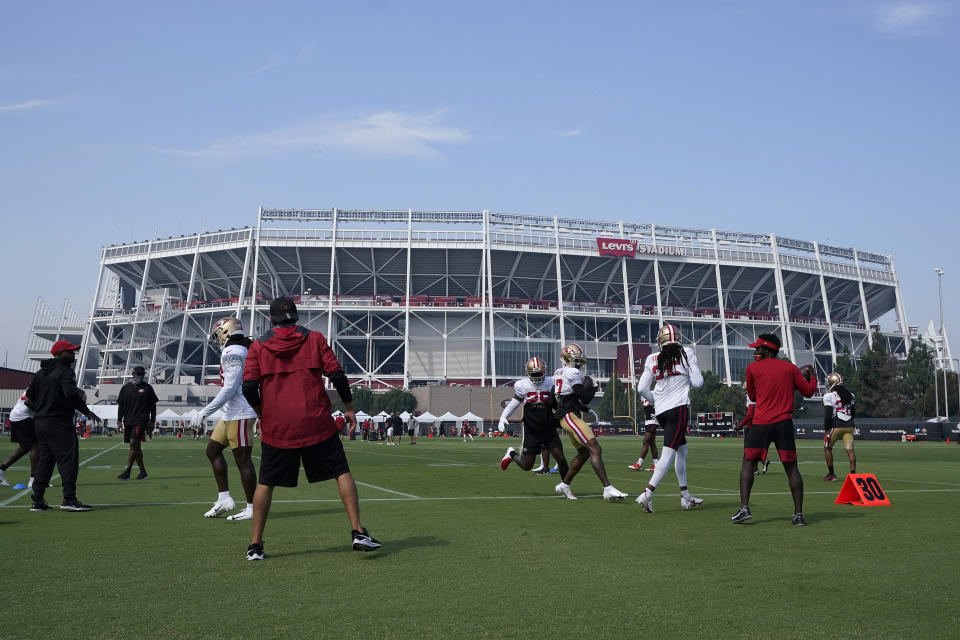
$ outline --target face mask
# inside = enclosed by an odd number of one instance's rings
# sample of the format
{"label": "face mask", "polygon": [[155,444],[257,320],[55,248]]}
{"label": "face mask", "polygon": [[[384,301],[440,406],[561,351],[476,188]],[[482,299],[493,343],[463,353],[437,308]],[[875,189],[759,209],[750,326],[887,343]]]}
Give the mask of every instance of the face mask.
{"label": "face mask", "polygon": [[141,376],[136,376],[132,377],[132,382],[137,385],[141,384],[143,381],[143,377]]}

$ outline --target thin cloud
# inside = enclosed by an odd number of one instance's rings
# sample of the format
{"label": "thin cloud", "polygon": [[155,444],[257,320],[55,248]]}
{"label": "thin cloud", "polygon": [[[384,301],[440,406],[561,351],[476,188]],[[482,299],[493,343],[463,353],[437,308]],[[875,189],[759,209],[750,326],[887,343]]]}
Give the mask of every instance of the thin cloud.
{"label": "thin cloud", "polygon": [[425,116],[418,116],[386,111],[363,118],[351,120],[339,120],[329,117],[319,118],[310,122],[260,133],[215,140],[205,147],[197,149],[153,148],[156,152],[187,158],[212,161],[233,161],[298,152],[307,150],[338,151],[368,155],[380,155],[419,158],[431,158],[441,156],[441,145],[468,142],[472,136],[462,129],[443,125],[440,121],[442,110]]}
{"label": "thin cloud", "polygon": [[559,132],[558,136],[565,137],[573,137],[581,135],[582,131],[582,128],[576,128]]}
{"label": "thin cloud", "polygon": [[36,99],[19,103],[4,105],[0,105],[0,113],[23,111],[50,106],[54,106],[63,104],[63,101],[57,100]]}
{"label": "thin cloud", "polygon": [[916,36],[933,35],[937,33],[939,25],[938,19],[946,13],[943,7],[938,4],[921,2],[902,2],[892,5],[886,5],[878,9],[876,16],[876,28],[882,32],[902,36]]}
{"label": "thin cloud", "polygon": [[254,74],[263,74],[281,65],[284,61],[284,56],[280,54],[272,54],[268,61],[252,70]]}

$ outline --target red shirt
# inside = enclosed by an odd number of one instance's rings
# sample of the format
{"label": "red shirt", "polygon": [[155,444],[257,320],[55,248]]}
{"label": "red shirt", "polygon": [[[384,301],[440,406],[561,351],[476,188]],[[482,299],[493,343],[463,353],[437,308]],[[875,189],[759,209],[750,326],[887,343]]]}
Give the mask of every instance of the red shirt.
{"label": "red shirt", "polygon": [[326,392],[323,376],[342,369],[334,353],[321,333],[296,325],[275,327],[250,346],[246,359],[243,380],[248,381],[259,381],[261,398],[261,439],[267,444],[276,448],[289,449],[312,446],[337,434],[337,428],[331,414],[331,405]]}
{"label": "red shirt", "polygon": [[811,397],[818,387],[815,375],[809,382],[804,379],[797,366],[787,361],[775,357],[771,357],[750,363],[746,370],[746,388],[748,397],[757,404],[752,418],[752,425],[767,425],[792,418],[795,388],[805,397]]}

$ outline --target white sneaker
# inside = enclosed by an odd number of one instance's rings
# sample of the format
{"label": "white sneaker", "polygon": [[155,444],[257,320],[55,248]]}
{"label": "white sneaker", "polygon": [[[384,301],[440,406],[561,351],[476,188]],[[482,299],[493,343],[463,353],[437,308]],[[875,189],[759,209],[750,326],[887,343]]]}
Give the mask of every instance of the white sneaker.
{"label": "white sneaker", "polygon": [[535,473],[542,472],[544,469],[544,465],[541,463],[537,468],[533,469],[534,474]]}
{"label": "white sneaker", "polygon": [[654,510],[652,508],[652,496],[648,498],[646,490],[644,490],[637,498],[636,502],[641,505],[646,513],[654,513]]}
{"label": "white sneaker", "polygon": [[0,470],[0,486],[2,486],[6,487],[11,486],[9,482],[8,482],[6,478],[3,470]]}
{"label": "white sneaker", "polygon": [[620,500],[628,496],[628,494],[622,492],[617,489],[612,485],[609,485],[604,488],[603,495],[603,500]]}
{"label": "white sneaker", "polygon": [[688,500],[688,498],[681,497],[681,505],[682,509],[686,510],[703,505],[703,500],[699,498],[692,496]]}
{"label": "white sneaker", "polygon": [[562,482],[555,486],[555,492],[569,500],[577,500],[577,497],[573,493],[569,485]]}
{"label": "white sneaker", "polygon": [[509,447],[500,462],[501,470],[506,470],[512,461],[513,460],[512,455],[516,451],[514,447]]}
{"label": "white sneaker", "polygon": [[227,521],[232,521],[249,520],[253,518],[253,512],[252,507],[246,507],[237,513],[231,515],[227,517]]}
{"label": "white sneaker", "polygon": [[223,513],[235,509],[235,503],[231,496],[224,499],[218,499],[210,510],[204,514],[204,518],[214,518]]}

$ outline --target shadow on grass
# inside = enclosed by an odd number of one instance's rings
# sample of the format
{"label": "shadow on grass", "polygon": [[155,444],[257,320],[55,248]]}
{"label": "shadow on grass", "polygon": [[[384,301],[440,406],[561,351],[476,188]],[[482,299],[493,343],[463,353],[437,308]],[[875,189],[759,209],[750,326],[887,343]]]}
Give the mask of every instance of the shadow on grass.
{"label": "shadow on grass", "polygon": [[[843,512],[837,511],[829,512],[805,512],[807,526],[813,526],[829,520],[840,519],[860,518],[864,515],[862,511],[855,512],[851,511]],[[762,524],[770,524],[783,523],[790,524],[792,516],[788,515],[775,515],[758,518],[755,514],[751,519],[741,523],[736,523],[736,526],[748,526]]]}
{"label": "shadow on grass", "polygon": [[[375,560],[410,549],[421,547],[433,547],[449,545],[449,540],[432,536],[413,536],[403,539],[382,541],[384,546],[373,552],[355,552],[362,553],[363,560]],[[269,557],[276,558],[333,553],[354,553],[349,546],[339,545],[328,547],[276,553],[268,553]]]}

